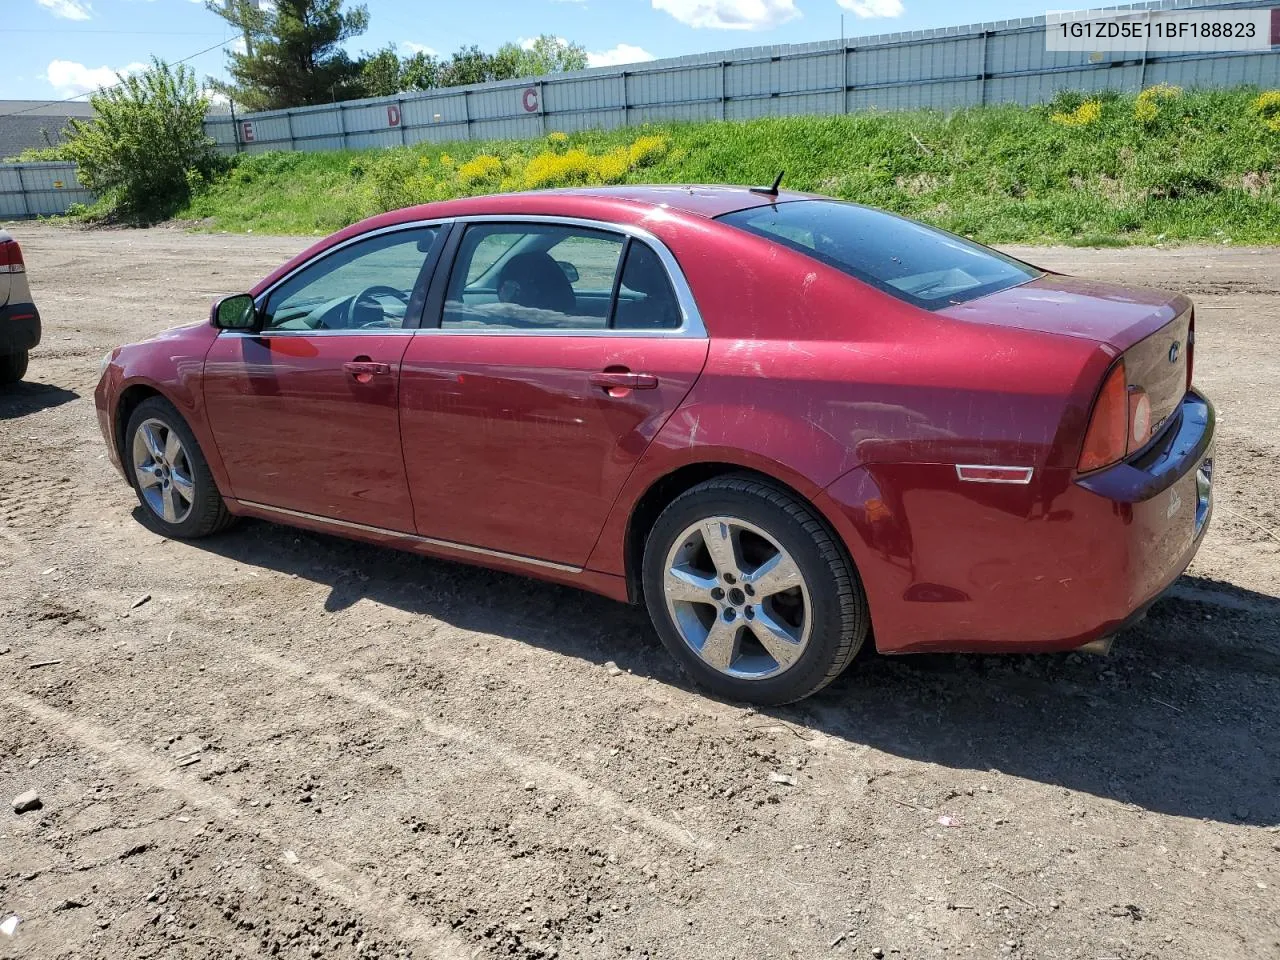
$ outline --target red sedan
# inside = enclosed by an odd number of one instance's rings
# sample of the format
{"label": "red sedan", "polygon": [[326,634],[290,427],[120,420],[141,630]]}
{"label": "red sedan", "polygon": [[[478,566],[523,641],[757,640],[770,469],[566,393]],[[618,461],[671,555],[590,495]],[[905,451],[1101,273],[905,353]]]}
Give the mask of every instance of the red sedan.
{"label": "red sedan", "polygon": [[553,580],[646,606],[665,645],[700,684],[733,699],[782,704],[814,693],[843,671],[870,634],[878,651],[1066,651],[1111,635],[1144,610],[1189,564],[1209,521],[1214,409],[1192,386],[1194,309],[1184,296],[1058,276],[936,229],[866,207],[806,195],[725,187],[626,187],[481,197],[399,210],[352,226],[316,244],[245,293],[220,300],[208,321],[112,351],[94,398],[110,456],[136,490],[148,523],[169,537],[202,537],[245,515]]}

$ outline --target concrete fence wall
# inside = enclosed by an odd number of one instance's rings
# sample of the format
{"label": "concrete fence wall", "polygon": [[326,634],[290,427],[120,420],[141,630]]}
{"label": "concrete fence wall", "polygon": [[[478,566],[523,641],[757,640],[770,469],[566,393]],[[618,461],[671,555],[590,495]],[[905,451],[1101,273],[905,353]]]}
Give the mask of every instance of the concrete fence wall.
{"label": "concrete fence wall", "polygon": [[[1244,53],[1047,52],[1044,16],[1018,20],[802,45],[758,47],[524,80],[499,82],[272,112],[208,118],[206,129],[226,152],[357,149],[442,141],[534,138],[554,130],[608,129],[659,121],[736,120],[767,116],[929,108],[947,110],[983,104],[1045,102],[1061,89],[1136,91],[1161,81],[1185,87],[1280,86],[1280,48]],[[1268,8],[1277,0],[1164,0],[1114,9]]]}

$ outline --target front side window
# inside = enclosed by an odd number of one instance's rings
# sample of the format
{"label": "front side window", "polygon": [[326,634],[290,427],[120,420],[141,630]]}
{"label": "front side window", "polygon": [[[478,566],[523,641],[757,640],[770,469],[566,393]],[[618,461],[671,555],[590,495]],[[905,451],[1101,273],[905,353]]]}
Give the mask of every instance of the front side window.
{"label": "front side window", "polygon": [[889,213],[854,204],[823,200],[805,200],[780,203],[741,210],[722,216],[720,220],[805,254],[907,302],[926,309],[938,309],[1018,285],[1042,275],[1037,269],[963,238]]}
{"label": "front side window", "polygon": [[334,330],[375,332],[401,328],[412,314],[411,303],[420,307],[420,298],[425,287],[424,267],[441,228],[429,226],[385,233],[350,244],[301,270],[272,290],[264,306],[264,331],[297,332]]}
{"label": "front side window", "polygon": [[606,329],[609,324],[615,281],[626,239],[621,235],[584,228],[528,223],[471,225],[466,229],[448,283],[442,325],[445,329],[580,330]]}

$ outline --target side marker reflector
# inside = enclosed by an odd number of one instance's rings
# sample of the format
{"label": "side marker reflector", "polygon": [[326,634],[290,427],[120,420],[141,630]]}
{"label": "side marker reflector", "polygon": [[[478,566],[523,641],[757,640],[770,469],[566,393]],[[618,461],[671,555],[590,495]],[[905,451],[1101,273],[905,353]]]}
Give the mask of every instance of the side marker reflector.
{"label": "side marker reflector", "polygon": [[1015,484],[1024,485],[1029,484],[1033,475],[1033,467],[974,465],[956,465],[957,477],[962,481],[973,482]]}

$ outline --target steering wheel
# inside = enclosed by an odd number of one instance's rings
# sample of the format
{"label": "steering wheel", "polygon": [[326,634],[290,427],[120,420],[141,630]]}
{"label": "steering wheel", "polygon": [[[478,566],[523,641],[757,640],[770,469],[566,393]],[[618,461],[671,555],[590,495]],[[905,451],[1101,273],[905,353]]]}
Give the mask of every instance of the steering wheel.
{"label": "steering wheel", "polygon": [[375,284],[365,288],[351,300],[348,309],[348,328],[367,328],[385,325],[385,315],[376,320],[366,321],[359,316],[362,309],[372,306],[382,313],[382,307],[377,303],[378,297],[391,297],[402,302],[407,309],[410,297],[405,291],[386,285]]}

